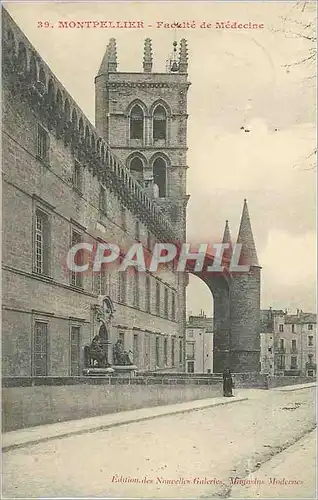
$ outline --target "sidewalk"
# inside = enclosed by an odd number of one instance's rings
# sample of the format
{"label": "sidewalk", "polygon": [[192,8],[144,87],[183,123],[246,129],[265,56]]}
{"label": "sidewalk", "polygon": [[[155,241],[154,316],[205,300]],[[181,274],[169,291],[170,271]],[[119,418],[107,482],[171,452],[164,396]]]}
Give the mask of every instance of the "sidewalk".
{"label": "sidewalk", "polygon": [[305,389],[316,386],[316,383],[298,385],[278,387],[269,390],[240,388],[234,391],[235,398],[226,398],[220,397],[191,401],[177,404],[144,408],[99,416],[33,427],[7,432],[2,434],[2,450],[4,451],[54,439],[101,430],[144,420],[149,420],[155,418],[203,409],[221,405],[231,404],[237,402],[266,397],[272,391],[280,391],[284,392]]}
{"label": "sidewalk", "polygon": [[274,388],[269,389],[271,390],[276,391],[283,391],[281,392],[290,391],[294,391],[314,387],[318,384],[315,382],[311,382],[313,383],[301,384],[286,386],[282,386]]}
{"label": "sidewalk", "polygon": [[[251,480],[250,484],[242,484],[232,486],[229,498],[298,498],[302,499],[317,498],[315,493],[316,489],[316,430],[311,432],[285,450],[275,456],[267,462],[264,463],[258,470],[244,479]],[[251,484],[257,479],[260,484]]]}
{"label": "sidewalk", "polygon": [[2,434],[2,450],[4,451],[58,438],[100,430],[140,421],[165,416],[208,408],[247,400],[247,396],[238,396],[233,398],[226,398],[220,397],[191,401],[177,404],[138,409],[77,420],[74,420],[12,431]]}

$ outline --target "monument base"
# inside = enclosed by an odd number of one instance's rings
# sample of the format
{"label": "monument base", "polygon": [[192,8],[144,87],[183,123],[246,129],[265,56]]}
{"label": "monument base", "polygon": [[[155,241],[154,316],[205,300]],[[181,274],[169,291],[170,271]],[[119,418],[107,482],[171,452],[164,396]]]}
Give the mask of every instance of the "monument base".
{"label": "monument base", "polygon": [[114,373],[114,369],[110,367],[106,368],[90,367],[92,368],[86,368],[83,370],[83,374],[86,376],[110,376]]}
{"label": "monument base", "polygon": [[138,369],[136,365],[113,365],[114,373],[115,376],[128,377],[134,377]]}

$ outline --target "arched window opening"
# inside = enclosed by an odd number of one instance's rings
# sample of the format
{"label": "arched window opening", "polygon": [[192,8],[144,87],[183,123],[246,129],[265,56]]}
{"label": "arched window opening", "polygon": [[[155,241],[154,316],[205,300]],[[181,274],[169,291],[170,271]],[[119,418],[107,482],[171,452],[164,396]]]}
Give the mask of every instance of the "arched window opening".
{"label": "arched window opening", "polygon": [[90,148],[91,143],[90,139],[90,135],[88,126],[86,126],[85,129],[85,146],[87,149]]}
{"label": "arched window opening", "polygon": [[79,135],[81,139],[83,138],[84,134],[84,126],[82,117],[80,117],[79,122]]}
{"label": "arched window opening", "polygon": [[72,130],[74,133],[77,129],[77,114],[75,109],[73,109],[72,114]]}
{"label": "arched window opening", "polygon": [[166,162],[161,158],[157,158],[154,163],[153,165],[153,169],[154,185],[155,183],[158,187],[159,191],[159,197],[165,197],[166,195]]}
{"label": "arched window opening", "polygon": [[25,72],[27,68],[27,54],[25,45],[21,42],[19,43],[18,56],[18,67],[19,71],[21,71]]}
{"label": "arched window opening", "polygon": [[7,33],[7,45],[8,51],[10,55],[11,56],[16,54],[16,45],[14,35],[11,29],[9,29]]}
{"label": "arched window opening", "polygon": [[30,77],[32,82],[36,82],[37,80],[37,67],[36,60],[33,54],[32,53],[30,60]]}
{"label": "arched window opening", "polygon": [[70,120],[70,105],[68,99],[65,100],[64,109],[64,118],[66,125]]}
{"label": "arched window opening", "polygon": [[42,84],[46,86],[46,78],[45,73],[42,67],[41,66],[39,73],[39,80]]}
{"label": "arched window opening", "polygon": [[156,140],[166,140],[167,120],[166,111],[163,106],[159,105],[155,108],[153,116],[153,139]]}
{"label": "arched window opening", "polygon": [[56,100],[57,111],[60,115],[62,113],[63,105],[62,99],[62,95],[60,91],[60,90],[57,91]]}
{"label": "arched window opening", "polygon": [[130,163],[130,170],[134,178],[139,182],[143,180],[143,164],[142,160],[138,157],[136,157],[132,159]]}
{"label": "arched window opening", "polygon": [[130,139],[143,139],[144,117],[143,111],[140,106],[137,104],[133,106],[133,107],[130,114]]}

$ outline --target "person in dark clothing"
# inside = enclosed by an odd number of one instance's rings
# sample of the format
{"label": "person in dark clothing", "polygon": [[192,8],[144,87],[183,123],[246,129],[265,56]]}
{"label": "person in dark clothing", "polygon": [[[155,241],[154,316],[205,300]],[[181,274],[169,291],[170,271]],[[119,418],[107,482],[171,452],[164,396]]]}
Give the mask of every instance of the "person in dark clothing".
{"label": "person in dark clothing", "polygon": [[224,370],[223,375],[223,396],[226,397],[233,397],[233,395],[232,390],[234,385],[233,382],[232,376],[230,370],[228,368]]}

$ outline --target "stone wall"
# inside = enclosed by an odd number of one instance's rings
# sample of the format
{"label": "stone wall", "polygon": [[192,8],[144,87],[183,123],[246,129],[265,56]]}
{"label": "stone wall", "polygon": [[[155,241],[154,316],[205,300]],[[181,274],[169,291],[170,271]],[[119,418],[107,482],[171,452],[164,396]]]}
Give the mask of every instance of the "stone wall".
{"label": "stone wall", "polygon": [[[80,378],[76,379],[54,378],[49,377],[48,380],[26,378],[4,379],[4,387],[2,393],[2,423],[4,431],[10,431],[22,428],[113,413],[147,407],[179,403],[194,400],[222,396],[221,383],[202,380],[200,384],[182,380],[151,378],[130,379],[130,380],[110,378]],[[42,385],[30,385],[34,383]]]}
{"label": "stone wall", "polygon": [[[82,287],[72,286],[65,258],[71,246],[71,230],[76,230],[85,242],[95,244],[99,239],[119,245],[124,253],[138,238],[147,252],[159,236],[161,229],[155,230],[155,220],[160,220],[157,209],[150,204],[146,210],[147,202],[144,193],[128,180],[128,174],[114,157],[107,144],[107,161],[93,145],[97,143],[97,132],[7,13],[4,10],[3,135],[2,147],[3,161],[3,337],[3,372],[5,376],[34,375],[34,330],[36,321],[48,324],[48,346],[47,375],[71,375],[70,331],[72,326],[80,328],[80,348],[90,342],[99,329],[94,317],[91,309],[98,304],[98,295],[110,295],[115,304],[116,311],[110,336],[113,343],[121,332],[125,337],[125,349],[138,351],[140,368],[172,367],[172,338],[175,338],[175,368],[180,370],[179,349],[184,320],[184,283],[172,272],[168,270],[160,275],[150,274],[149,289],[146,285],[146,273],[133,274],[126,272],[125,293],[120,293],[120,274],[116,268],[104,274],[99,282],[90,269],[83,277]],[[35,218],[37,209],[47,215],[48,272],[39,274],[35,270]],[[70,122],[64,123],[58,134],[58,92],[63,110],[68,102],[70,109],[68,115],[77,117],[72,139],[67,134]],[[43,70],[47,86],[42,101],[35,103],[32,97],[34,86]],[[45,159],[38,157],[38,126],[47,132],[47,155]],[[80,165],[82,189],[74,185],[75,163]],[[126,206],[122,197],[128,184],[136,195],[133,201],[126,195]],[[80,120],[88,131],[85,145],[80,135]],[[105,186],[105,207],[100,206],[101,184]],[[17,76],[18,45],[26,50],[19,53],[21,67]],[[137,236],[136,206],[147,213],[140,214]],[[163,356],[164,338],[168,341],[167,357]],[[159,363],[156,358],[156,341],[159,337]],[[168,311],[165,306],[165,290],[168,291]],[[31,59],[35,53],[36,59],[31,73]],[[175,296],[175,315],[172,310],[172,296]],[[157,283],[160,288],[159,301],[156,292]],[[103,170],[107,178],[100,177]],[[146,357],[146,335],[148,352]],[[135,299],[138,289],[138,303]]]}
{"label": "stone wall", "polygon": [[237,373],[233,375],[235,383],[236,388],[253,388],[269,389],[277,387],[287,386],[292,385],[312,383],[316,382],[316,378],[312,377],[294,376],[276,376],[272,377],[264,374],[256,373]]}

